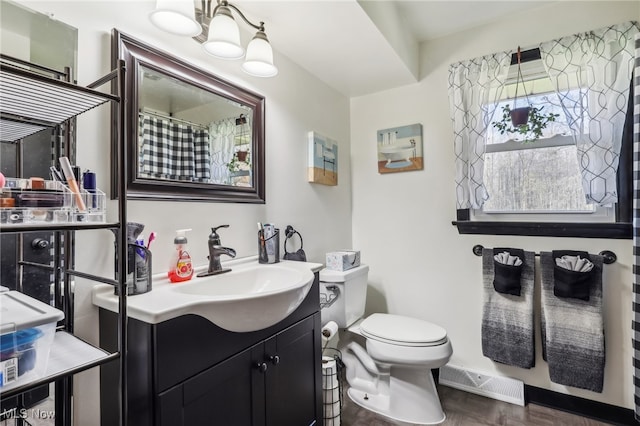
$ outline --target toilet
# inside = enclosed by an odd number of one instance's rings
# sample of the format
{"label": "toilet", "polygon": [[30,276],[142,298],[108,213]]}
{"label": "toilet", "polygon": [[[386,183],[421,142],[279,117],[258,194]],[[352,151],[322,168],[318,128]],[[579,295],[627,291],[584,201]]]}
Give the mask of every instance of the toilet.
{"label": "toilet", "polygon": [[[355,403],[369,410],[397,421],[419,424],[438,424],[446,419],[438,396],[431,370],[446,365],[452,354],[452,348],[445,329],[427,321],[400,315],[375,313],[363,319],[367,287],[368,265],[362,265],[343,272],[324,269],[320,271],[321,313],[322,322],[335,321],[341,329],[348,329],[353,340],[339,347],[346,370],[346,376],[349,384],[348,395]],[[365,341],[366,350],[358,341]]]}

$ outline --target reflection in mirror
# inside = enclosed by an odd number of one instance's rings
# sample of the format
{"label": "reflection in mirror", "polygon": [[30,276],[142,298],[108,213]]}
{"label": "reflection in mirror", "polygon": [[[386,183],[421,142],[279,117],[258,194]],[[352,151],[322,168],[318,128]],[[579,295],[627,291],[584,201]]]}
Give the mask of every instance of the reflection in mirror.
{"label": "reflection in mirror", "polygon": [[138,136],[139,153],[138,178],[180,180],[239,186],[252,186],[250,150],[251,140],[251,109],[238,103],[198,89],[177,79],[142,66],[139,69],[139,114],[140,132]]}
{"label": "reflection in mirror", "polygon": [[186,200],[217,201],[264,202],[264,98],[235,86],[114,30],[117,59],[125,60],[127,67],[127,90],[129,101],[125,106],[128,119],[129,154],[128,177],[128,198],[152,199],[176,198]]}

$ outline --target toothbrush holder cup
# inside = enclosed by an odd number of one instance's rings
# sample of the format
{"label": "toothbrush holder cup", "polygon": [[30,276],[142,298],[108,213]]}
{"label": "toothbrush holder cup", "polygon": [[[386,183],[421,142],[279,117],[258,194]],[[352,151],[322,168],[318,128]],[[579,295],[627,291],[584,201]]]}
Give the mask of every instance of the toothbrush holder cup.
{"label": "toothbrush holder cup", "polygon": [[[126,284],[127,288],[127,295],[134,295],[146,293],[152,290],[152,252],[145,247],[135,243],[128,243],[128,255]],[[118,265],[117,250],[115,259],[116,267],[116,279],[118,278],[117,265]],[[114,290],[116,295],[119,294],[117,285]]]}
{"label": "toothbrush holder cup", "polygon": [[258,230],[258,257],[259,263],[266,264],[271,264],[278,263],[280,260],[279,245],[280,247],[279,228],[275,228],[273,235],[265,236],[264,230]]}

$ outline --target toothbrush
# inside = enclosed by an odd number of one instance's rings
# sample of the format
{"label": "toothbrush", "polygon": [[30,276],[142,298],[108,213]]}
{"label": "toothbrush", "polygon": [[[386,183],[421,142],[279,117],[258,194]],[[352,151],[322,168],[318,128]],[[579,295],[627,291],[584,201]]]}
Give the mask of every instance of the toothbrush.
{"label": "toothbrush", "polygon": [[261,242],[261,246],[263,246],[263,248],[265,243],[264,232],[264,228],[261,222],[258,222],[257,225],[258,226],[259,238]]}
{"label": "toothbrush", "polygon": [[155,232],[151,232],[149,236],[149,238],[146,247],[148,250],[150,247],[151,242],[155,240],[156,236],[156,234]]}
{"label": "toothbrush", "polygon": [[144,250],[140,248],[141,247],[145,247],[144,238],[145,237],[141,234],[135,242],[136,245],[140,247],[136,247],[135,249],[137,254],[143,259],[145,259],[145,254]]}
{"label": "toothbrush", "polygon": [[266,251],[265,241],[264,234],[264,228],[262,223],[258,222],[257,224],[258,228],[258,232],[260,244],[259,255],[259,259],[261,263],[265,263],[268,261],[268,257]]}

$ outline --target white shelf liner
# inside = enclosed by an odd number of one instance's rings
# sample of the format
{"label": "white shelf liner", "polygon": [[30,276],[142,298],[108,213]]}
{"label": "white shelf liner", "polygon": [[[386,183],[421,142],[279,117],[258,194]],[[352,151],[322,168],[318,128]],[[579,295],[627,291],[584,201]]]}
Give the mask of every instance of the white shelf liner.
{"label": "white shelf liner", "polygon": [[[51,377],[57,374],[62,373],[107,357],[108,353],[87,343],[64,331],[59,331],[55,333],[54,340],[51,347],[46,371],[43,377]],[[2,387],[0,392],[4,392],[14,388],[28,385],[29,381],[20,380],[15,383]]]}

